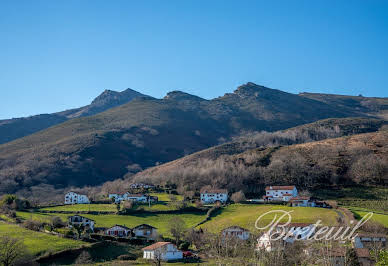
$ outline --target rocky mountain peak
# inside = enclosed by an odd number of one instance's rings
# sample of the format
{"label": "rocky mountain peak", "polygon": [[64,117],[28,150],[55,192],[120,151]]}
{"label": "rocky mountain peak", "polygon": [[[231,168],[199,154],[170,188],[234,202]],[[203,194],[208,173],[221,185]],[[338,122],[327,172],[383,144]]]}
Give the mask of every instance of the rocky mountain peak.
{"label": "rocky mountain peak", "polygon": [[171,100],[179,100],[177,101],[184,100],[194,100],[199,101],[203,100],[203,99],[197,96],[193,95],[180,91],[170,91],[172,92],[168,92],[164,99]]}

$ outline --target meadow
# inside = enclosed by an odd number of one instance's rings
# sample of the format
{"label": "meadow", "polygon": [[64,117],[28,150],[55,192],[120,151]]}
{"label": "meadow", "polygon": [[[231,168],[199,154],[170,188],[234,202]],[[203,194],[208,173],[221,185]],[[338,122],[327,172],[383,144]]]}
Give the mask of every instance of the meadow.
{"label": "meadow", "polygon": [[[292,222],[303,223],[315,223],[318,219],[322,220],[322,224],[327,225],[335,225],[337,214],[334,210],[321,208],[299,207],[291,207],[276,205],[261,205],[233,204],[224,208],[214,217],[209,221],[199,226],[202,228],[207,229],[212,232],[218,232],[225,228],[233,225],[237,225],[245,228],[253,232],[259,231],[255,227],[255,223],[258,217],[266,212],[273,210],[278,210],[291,211]],[[275,215],[276,214],[269,214],[261,219],[262,222],[258,224],[262,226],[271,222]],[[286,219],[282,219],[282,222],[286,222]]]}
{"label": "meadow", "polygon": [[[371,220],[381,224],[387,228],[388,228],[388,213],[376,212],[372,211],[374,213],[372,217],[371,216]],[[359,220],[362,217],[368,213],[371,212],[370,210],[363,208],[352,207],[348,207],[349,210],[354,214],[355,218]]]}
{"label": "meadow", "polygon": [[116,205],[112,203],[113,204],[84,204],[66,205],[50,207],[41,208],[40,210],[45,211],[59,211],[57,212],[65,211],[72,212],[83,211],[87,212],[88,211],[97,211],[112,212],[116,212],[117,210]]}
{"label": "meadow", "polygon": [[[193,213],[171,214],[164,214],[142,213],[137,214],[129,215],[116,215],[112,214],[106,215],[100,215],[82,214],[82,216],[95,220],[96,224],[95,227],[109,227],[117,224],[124,225],[130,227],[134,227],[143,223],[151,225],[157,228],[159,233],[165,236],[170,236],[169,229],[170,221],[174,218],[178,217],[182,218],[185,223],[186,227],[192,227],[201,221],[206,217],[206,213]],[[42,221],[49,221],[53,216],[57,216],[66,221],[70,214],[52,213],[41,213],[17,212],[17,216],[24,219],[34,219]]]}
{"label": "meadow", "polygon": [[89,245],[84,242],[60,237],[43,233],[41,233],[22,228],[14,224],[8,224],[0,221],[0,236],[6,235],[20,239],[22,239],[24,244],[32,255],[37,256],[43,254],[47,252],[54,252],[66,249],[79,247],[85,245]]}

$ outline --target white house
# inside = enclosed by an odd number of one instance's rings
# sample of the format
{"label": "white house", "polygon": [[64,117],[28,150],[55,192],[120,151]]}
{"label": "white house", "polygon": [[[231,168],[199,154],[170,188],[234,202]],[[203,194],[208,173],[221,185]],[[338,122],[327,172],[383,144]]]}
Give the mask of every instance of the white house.
{"label": "white house", "polygon": [[143,258],[145,259],[169,261],[183,259],[183,252],[177,249],[176,245],[170,242],[158,242],[153,244],[142,249],[144,253],[143,254]]}
{"label": "white house", "polygon": [[298,196],[298,192],[295,186],[267,186],[265,189],[265,194],[263,197],[264,200],[271,201],[289,201],[292,197],[296,197]]}
{"label": "white house", "polygon": [[105,230],[105,234],[107,235],[119,237],[126,237],[131,236],[131,229],[125,226],[119,225],[115,225]]}
{"label": "white house", "polygon": [[285,234],[281,236],[279,240],[273,240],[279,238],[278,231],[279,233],[283,232],[282,228],[276,228],[275,231],[269,233],[267,232],[263,233],[257,240],[257,250],[262,250],[271,251],[279,249],[283,249],[285,244],[288,243],[292,244],[296,239],[301,240],[307,240],[308,237],[313,235],[315,231],[315,227],[313,224],[297,223],[291,223],[285,228],[284,232]]}
{"label": "white house", "polygon": [[70,191],[65,196],[65,204],[89,204],[90,202],[87,196],[85,195],[78,194],[74,192]]}
{"label": "white house", "polygon": [[212,189],[202,188],[200,194],[201,192],[201,202],[206,204],[218,202],[225,203],[228,199],[228,191],[225,189]]}
{"label": "white house", "polygon": [[244,228],[237,226],[232,226],[222,230],[222,236],[226,238],[237,238],[241,240],[248,240],[250,236],[250,231]]}
{"label": "white house", "polygon": [[144,237],[148,239],[149,240],[154,240],[156,239],[158,235],[157,228],[147,224],[142,224],[133,228],[132,231],[136,237]]}
{"label": "white house", "polygon": [[74,216],[69,216],[68,218],[69,224],[67,225],[71,228],[74,226],[82,226],[87,229],[88,228],[94,231],[94,227],[95,221],[89,218],[78,215],[72,215]]}
{"label": "white house", "polygon": [[117,194],[115,193],[109,194],[109,199],[115,199],[115,203],[120,203],[121,201],[128,200],[132,200],[132,201],[145,203],[148,202],[149,197],[148,195],[138,194],[131,194],[127,192],[123,194]]}
{"label": "white house", "polygon": [[308,197],[296,196],[298,197],[293,197],[288,201],[291,203],[292,207],[314,207],[316,206],[315,201],[313,201]]}

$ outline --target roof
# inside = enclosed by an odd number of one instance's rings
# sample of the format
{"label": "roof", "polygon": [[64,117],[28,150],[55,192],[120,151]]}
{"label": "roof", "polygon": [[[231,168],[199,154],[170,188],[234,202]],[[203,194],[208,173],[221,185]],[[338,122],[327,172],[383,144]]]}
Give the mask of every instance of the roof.
{"label": "roof", "polygon": [[69,218],[74,217],[79,217],[90,220],[91,221],[95,221],[93,219],[79,215],[75,214],[77,215],[72,215],[67,217]]}
{"label": "roof", "polygon": [[241,230],[249,232],[249,230],[241,227],[239,226],[231,226],[226,228],[225,228],[221,231],[224,231],[228,229],[241,229]]}
{"label": "roof", "polygon": [[168,244],[173,244],[170,242],[157,242],[149,246],[143,248],[142,250],[154,250],[159,248]]}
{"label": "roof", "polygon": [[329,250],[325,249],[319,251],[320,254],[323,254],[332,257],[345,257],[346,253],[346,248],[344,247],[336,247]]}
{"label": "roof", "polygon": [[226,194],[229,192],[225,189],[216,189],[212,188],[208,189],[206,188],[202,188],[200,192],[200,193],[204,194],[209,193],[213,193],[217,194],[215,193],[222,194]]}
{"label": "roof", "polygon": [[293,197],[289,200],[291,201],[306,200],[310,200],[310,197],[306,196],[296,196],[298,197]]}
{"label": "roof", "polygon": [[127,194],[127,197],[142,197],[147,195],[139,194]]}
{"label": "roof", "polygon": [[150,225],[146,224],[141,224],[133,228],[134,229],[138,228],[142,226],[148,227],[151,228],[158,229]]}
{"label": "roof", "polygon": [[367,237],[382,238],[387,238],[387,235],[380,233],[381,234],[377,233],[360,233],[356,236],[361,237]]}
{"label": "roof", "polygon": [[131,230],[132,229],[125,226],[116,224],[116,225],[110,227],[105,230],[108,230],[112,228],[118,226],[116,227],[120,227],[123,228],[127,230]]}
{"label": "roof", "polygon": [[267,190],[292,190],[296,187],[294,186],[268,186],[264,189]]}
{"label": "roof", "polygon": [[286,193],[281,196],[292,196],[292,194]]}
{"label": "roof", "polygon": [[362,258],[369,258],[370,256],[369,250],[366,248],[355,248],[355,250],[357,257]]}

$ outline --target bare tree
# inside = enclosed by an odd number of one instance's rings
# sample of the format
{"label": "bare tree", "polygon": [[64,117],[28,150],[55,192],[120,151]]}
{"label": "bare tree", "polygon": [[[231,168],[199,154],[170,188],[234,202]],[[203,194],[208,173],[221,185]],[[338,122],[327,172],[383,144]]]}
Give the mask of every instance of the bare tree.
{"label": "bare tree", "polygon": [[9,266],[14,264],[17,260],[22,258],[27,254],[27,250],[23,243],[21,239],[14,238],[7,236],[4,236],[0,237],[0,262],[5,266]]}
{"label": "bare tree", "polygon": [[183,237],[186,230],[186,226],[185,223],[182,218],[178,217],[175,217],[171,219],[169,223],[169,227],[171,233],[175,239],[176,245],[179,245],[179,242],[182,237]]}

